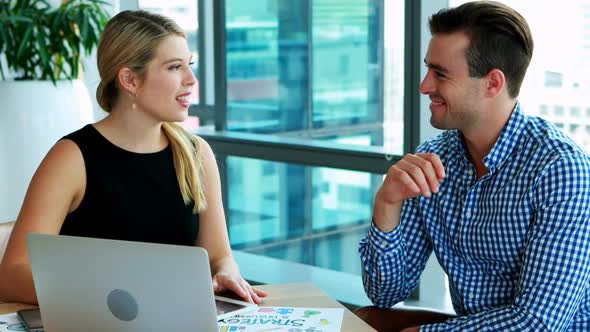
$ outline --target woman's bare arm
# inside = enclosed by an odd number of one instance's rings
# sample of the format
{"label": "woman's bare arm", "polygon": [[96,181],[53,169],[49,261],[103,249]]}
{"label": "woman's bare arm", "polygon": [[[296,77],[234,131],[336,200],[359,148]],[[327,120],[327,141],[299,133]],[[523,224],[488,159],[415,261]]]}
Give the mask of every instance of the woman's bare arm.
{"label": "woman's bare arm", "polygon": [[241,277],[239,268],[233,257],[229,241],[221,194],[221,188],[219,172],[214,155],[209,145],[203,140],[199,138],[200,142],[200,146],[203,156],[203,178],[206,198],[207,200],[207,210],[200,212],[200,222],[198,239],[197,244],[206,249],[209,255],[213,277],[214,287],[216,291],[222,291],[228,289],[233,291],[247,301],[261,303],[260,297],[266,296],[266,293],[253,288]]}
{"label": "woman's bare arm", "polygon": [[61,140],[53,146],[41,163],[34,175],[28,188],[23,204],[7,245],[6,251],[0,264],[0,301],[28,303],[36,304],[37,300],[26,245],[26,234],[35,233],[58,234],[67,214],[77,208],[84,194],[86,182],[85,167],[81,152],[76,144],[69,140]]}

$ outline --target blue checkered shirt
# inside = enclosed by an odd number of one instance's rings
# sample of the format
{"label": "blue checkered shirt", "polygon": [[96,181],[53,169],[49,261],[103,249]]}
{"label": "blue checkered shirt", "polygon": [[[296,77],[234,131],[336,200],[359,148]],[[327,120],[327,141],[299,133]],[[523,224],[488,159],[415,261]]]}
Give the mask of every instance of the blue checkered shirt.
{"label": "blue checkered shirt", "polygon": [[440,191],[431,198],[419,197],[404,202],[400,225],[388,233],[383,233],[373,224],[360,246],[364,285],[368,296],[377,307],[389,307],[405,299],[416,287],[427,260],[432,250],[448,276],[453,306],[458,316],[443,323],[422,326],[420,331],[590,331],[590,158],[586,153],[551,124],[539,118],[525,115],[518,104],[493,148],[483,161],[490,172],[477,181],[474,167],[469,160],[462,136],[458,131],[447,131],[421,145],[418,152],[437,153],[445,167],[446,177],[440,184]]}

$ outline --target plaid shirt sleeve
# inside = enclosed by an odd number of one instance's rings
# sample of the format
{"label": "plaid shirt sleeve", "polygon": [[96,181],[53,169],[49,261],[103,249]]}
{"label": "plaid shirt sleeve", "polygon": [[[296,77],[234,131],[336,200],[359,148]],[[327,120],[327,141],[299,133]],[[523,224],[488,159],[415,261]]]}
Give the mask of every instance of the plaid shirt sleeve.
{"label": "plaid shirt sleeve", "polygon": [[404,300],[416,288],[421,273],[432,250],[431,246],[419,217],[414,200],[407,200],[403,206],[400,225],[388,233],[384,233],[372,224],[367,237],[360,242],[359,250],[361,258],[363,283],[367,295],[375,306],[386,308]]}
{"label": "plaid shirt sleeve", "polygon": [[517,286],[517,292],[512,303],[504,307],[492,308],[478,313],[449,320],[444,323],[421,326],[422,331],[564,331],[568,329],[589,285],[590,277],[590,166],[587,156],[578,155],[562,158],[555,161],[540,175],[530,193],[533,197],[531,226],[523,250],[523,259]]}

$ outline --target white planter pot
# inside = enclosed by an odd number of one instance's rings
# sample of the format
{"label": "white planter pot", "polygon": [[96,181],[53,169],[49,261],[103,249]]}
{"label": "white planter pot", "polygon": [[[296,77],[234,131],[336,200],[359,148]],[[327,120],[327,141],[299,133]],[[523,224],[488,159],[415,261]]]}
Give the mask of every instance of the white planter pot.
{"label": "white planter pot", "polygon": [[52,146],[63,136],[82,127],[93,120],[91,100],[87,88],[81,80],[58,82],[57,88],[49,81],[8,81],[0,82],[0,222],[15,220],[19,211],[28,186],[32,176],[43,158]]}

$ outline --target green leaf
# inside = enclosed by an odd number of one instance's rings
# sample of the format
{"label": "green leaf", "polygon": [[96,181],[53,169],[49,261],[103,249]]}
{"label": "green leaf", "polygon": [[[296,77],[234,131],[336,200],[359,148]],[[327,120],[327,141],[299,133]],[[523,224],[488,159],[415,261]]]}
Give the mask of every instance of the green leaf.
{"label": "green leaf", "polygon": [[36,34],[36,40],[40,55],[42,67],[45,68],[50,66],[50,59],[49,54],[47,50],[47,46],[44,34],[42,30],[38,30]]}
{"label": "green leaf", "polygon": [[53,21],[51,27],[51,31],[55,31],[54,32],[58,31],[58,28],[61,24],[62,26],[62,18],[63,20],[64,12],[62,11],[57,11],[56,15],[53,17]]}
{"label": "green leaf", "polygon": [[91,17],[90,15],[90,20],[94,23],[91,27],[91,30],[93,30],[95,36],[101,35],[100,34],[105,25],[109,18],[105,17],[104,18],[100,15],[92,15]]}
{"label": "green leaf", "polygon": [[16,60],[19,61],[28,45],[30,38],[31,40],[31,36],[33,29],[33,25],[30,25],[27,29],[19,47],[16,57]]}
{"label": "green leaf", "polygon": [[22,22],[29,23],[33,22],[33,20],[29,18],[21,16],[0,16],[0,22],[13,22],[11,23]]}
{"label": "green leaf", "polygon": [[51,74],[50,72],[49,77],[52,82],[54,86],[57,86],[56,79],[52,73]]}
{"label": "green leaf", "polygon": [[85,11],[82,11],[82,18],[80,23],[81,25],[80,32],[80,36],[81,40],[85,41],[88,37],[88,32],[89,24],[87,15]]}
{"label": "green leaf", "polygon": [[63,74],[63,64],[64,64],[63,60],[63,56],[62,56],[58,53],[54,56],[55,60],[52,62],[55,64],[56,68],[55,67],[56,73],[56,77],[58,78],[62,76]]}
{"label": "green leaf", "polygon": [[8,33],[6,28],[1,24],[0,25],[0,52],[2,52],[4,48],[4,43],[6,42],[7,44],[9,40],[8,37]]}
{"label": "green leaf", "polygon": [[70,76],[74,78],[76,78],[78,75],[79,56],[74,55],[70,62],[71,72]]}
{"label": "green leaf", "polygon": [[27,1],[19,0],[17,0],[15,5],[14,8],[21,11],[28,7]]}
{"label": "green leaf", "polygon": [[92,45],[97,44],[98,44],[98,37],[95,33],[95,28],[91,26],[91,24],[89,21],[90,28],[88,29],[88,33],[85,44],[85,52],[86,56],[90,56],[90,55],[92,51]]}
{"label": "green leaf", "polygon": [[[5,57],[9,69],[23,75],[19,78],[32,79],[45,79],[54,81],[58,79],[72,79],[78,76],[80,56],[84,54],[91,54],[93,49],[97,47],[101,33],[109,18],[109,13],[104,9],[111,4],[101,0],[70,0],[56,8],[51,6],[47,0],[0,0],[0,54]],[[1,77],[5,78],[4,73],[0,72]]]}
{"label": "green leaf", "polygon": [[91,2],[94,4],[98,4],[104,6],[111,6],[111,3],[107,2],[108,1],[96,0],[92,0]]}

